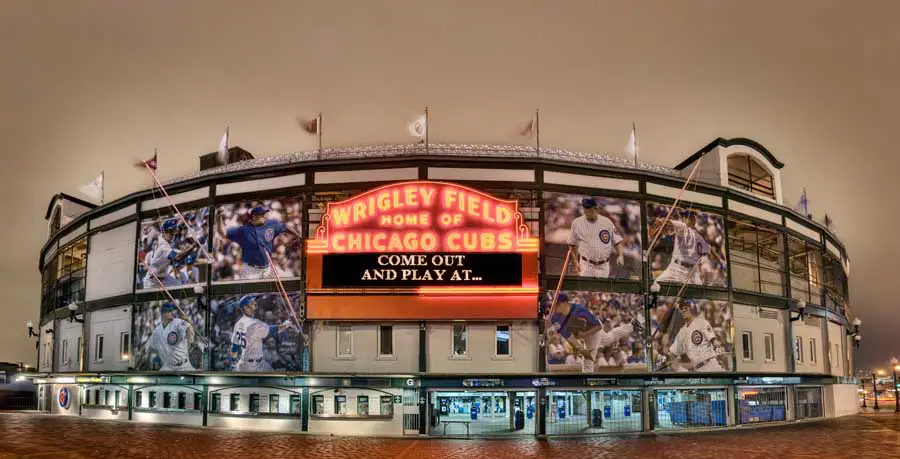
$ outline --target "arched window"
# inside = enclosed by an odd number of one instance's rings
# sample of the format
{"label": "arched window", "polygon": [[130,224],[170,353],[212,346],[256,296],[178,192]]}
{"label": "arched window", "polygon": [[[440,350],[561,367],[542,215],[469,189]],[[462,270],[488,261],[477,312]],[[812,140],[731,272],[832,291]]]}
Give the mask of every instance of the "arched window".
{"label": "arched window", "polygon": [[776,199],[776,195],[773,177],[765,166],[764,166],[757,160],[749,155],[733,155],[728,157],[728,184],[733,187],[745,190],[751,193],[772,199]]}

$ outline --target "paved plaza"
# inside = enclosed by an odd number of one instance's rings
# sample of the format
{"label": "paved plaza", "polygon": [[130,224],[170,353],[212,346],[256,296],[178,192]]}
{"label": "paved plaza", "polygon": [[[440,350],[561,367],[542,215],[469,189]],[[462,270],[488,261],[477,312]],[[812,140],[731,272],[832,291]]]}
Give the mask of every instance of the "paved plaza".
{"label": "paved plaza", "polygon": [[772,427],[688,434],[609,436],[540,440],[530,438],[485,440],[481,439],[462,440],[334,437],[163,426],[24,413],[1,413],[0,418],[0,459],[15,458],[157,458],[169,459],[192,458],[338,458],[349,457],[363,459],[394,458],[440,458],[519,459],[541,457],[570,459],[575,458],[792,458],[818,459],[848,457],[859,459],[892,457],[900,448],[900,416],[891,413],[867,414],[819,422],[784,425]]}

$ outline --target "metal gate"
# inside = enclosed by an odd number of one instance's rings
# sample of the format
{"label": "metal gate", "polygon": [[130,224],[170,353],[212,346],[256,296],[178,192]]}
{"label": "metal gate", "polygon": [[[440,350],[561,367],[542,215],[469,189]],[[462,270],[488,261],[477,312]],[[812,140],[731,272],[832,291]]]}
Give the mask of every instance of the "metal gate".
{"label": "metal gate", "polygon": [[547,407],[546,423],[546,435],[583,435],[620,432],[640,432],[642,428],[642,394],[640,389],[608,389],[604,390],[557,390],[549,391],[549,403]]}
{"label": "metal gate", "polygon": [[796,419],[806,419],[824,417],[824,412],[822,400],[822,387],[797,387],[796,392]]}
{"label": "metal gate", "polygon": [[651,405],[651,409],[655,410],[654,423],[654,429],[684,429],[726,426],[728,421],[727,388],[686,388],[684,389],[658,389],[654,390],[655,400]]}
{"label": "metal gate", "polygon": [[404,389],[403,394],[403,429],[404,435],[419,435],[420,431],[419,391],[416,389]]}
{"label": "metal gate", "polygon": [[769,386],[767,387],[740,387],[738,390],[738,417],[737,422],[741,424],[782,421],[786,420],[786,386]]}

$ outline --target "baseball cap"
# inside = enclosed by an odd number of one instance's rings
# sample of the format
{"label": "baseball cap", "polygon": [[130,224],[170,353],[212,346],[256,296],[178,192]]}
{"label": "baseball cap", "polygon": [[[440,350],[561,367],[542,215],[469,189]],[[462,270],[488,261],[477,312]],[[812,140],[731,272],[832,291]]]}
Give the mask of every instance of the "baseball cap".
{"label": "baseball cap", "polygon": [[586,198],[582,199],[582,206],[585,208],[595,208],[599,205],[598,204],[596,200],[592,198]]}
{"label": "baseball cap", "polygon": [[688,217],[692,215],[692,211],[687,209],[681,209],[680,211],[680,215],[683,217]]}
{"label": "baseball cap", "polygon": [[239,306],[243,308],[251,303],[255,302],[257,297],[256,295],[246,295],[241,298],[239,302]]}
{"label": "baseball cap", "polygon": [[161,307],[161,311],[162,313],[171,312],[175,310],[176,308],[175,304],[170,302],[166,302],[168,303],[164,303]]}
{"label": "baseball cap", "polygon": [[688,299],[683,299],[680,304],[679,307],[688,307],[692,308],[696,305],[695,301]]}
{"label": "baseball cap", "polygon": [[173,230],[177,227],[178,223],[175,219],[168,219],[162,224],[161,229],[163,231],[168,231]]}
{"label": "baseball cap", "polygon": [[264,214],[268,212],[268,211],[269,210],[262,206],[257,206],[250,210],[249,214],[251,215]]}
{"label": "baseball cap", "polygon": [[562,292],[560,292],[557,297],[557,302],[568,302],[568,297],[566,293]]}

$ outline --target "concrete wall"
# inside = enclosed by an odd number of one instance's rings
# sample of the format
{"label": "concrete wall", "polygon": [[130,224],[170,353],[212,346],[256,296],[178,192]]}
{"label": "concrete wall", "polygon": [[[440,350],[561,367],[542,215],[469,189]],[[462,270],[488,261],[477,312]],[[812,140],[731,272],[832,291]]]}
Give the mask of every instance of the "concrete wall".
{"label": "concrete wall", "polygon": [[66,372],[75,372],[80,371],[80,357],[79,340],[82,336],[83,328],[83,324],[66,320],[60,320],[56,332],[58,335],[56,342],[56,364],[57,371]]}
{"label": "concrete wall", "polygon": [[858,413],[860,409],[859,401],[858,386],[850,384],[825,385],[823,394],[824,400],[826,417],[838,417],[850,415]]}
{"label": "concrete wall", "polygon": [[[734,322],[735,334],[734,338],[738,372],[787,372],[787,362],[784,327],[786,312],[779,310],[746,305],[734,304]],[[774,339],[774,361],[765,360],[765,334],[772,334]],[[752,341],[752,358],[748,360],[743,359],[744,348],[742,336],[743,332],[750,332]],[[777,319],[760,317],[760,308],[765,312],[777,314]]]}
{"label": "concrete wall", "polygon": [[[53,414],[75,416],[79,416],[80,397],[79,386],[75,384],[53,384],[49,385],[51,393],[50,406],[50,412]],[[69,391],[69,402],[67,407],[60,406],[59,401],[59,393],[62,388],[67,388]]]}
{"label": "concrete wall", "polygon": [[[533,322],[516,321],[512,322],[468,322],[468,354],[463,356],[454,355],[452,345],[453,323],[429,323],[427,327],[427,343],[428,355],[427,370],[431,373],[478,373],[482,374],[529,373],[537,371],[537,324]],[[510,325],[510,356],[496,356],[496,325]]]}
{"label": "concrete wall", "polygon": [[[418,372],[419,346],[419,323],[350,323],[352,334],[352,357],[337,357],[337,334],[338,324],[318,322],[313,326],[312,367],[314,372],[333,373],[383,373],[406,374]],[[379,356],[379,325],[393,325],[393,356]]]}
{"label": "concrete wall", "polygon": [[[811,325],[814,321],[825,322],[820,318],[810,318],[808,317],[803,320],[793,322],[793,338],[802,338],[802,361],[795,361],[795,371],[798,373],[825,373],[825,364],[827,357],[825,350],[825,346],[824,325],[815,326]],[[811,339],[815,340],[815,362],[810,361],[812,355],[810,349]],[[795,345],[792,341],[791,348]]]}
{"label": "concrete wall", "polygon": [[846,358],[846,342],[844,330],[842,326],[832,322],[828,322],[828,329],[829,347],[828,351],[829,361],[831,362],[830,369],[831,374],[837,376],[849,376]]}
{"label": "concrete wall", "polygon": [[93,234],[90,239],[85,295],[86,301],[91,301],[96,299],[131,293],[135,274],[135,251],[136,221],[104,232]]}
{"label": "concrete wall", "polygon": [[[87,352],[86,367],[91,371],[122,371],[127,370],[130,364],[130,355],[124,360],[120,352],[120,339],[123,332],[131,333],[131,305],[96,311],[88,313],[88,338],[86,342]],[[103,335],[104,339],[103,346],[103,358],[101,362],[96,359],[97,335]]]}
{"label": "concrete wall", "polygon": [[39,333],[39,355],[38,370],[42,372],[49,372],[53,371],[53,356],[55,325],[55,321],[52,320],[40,326]]}

